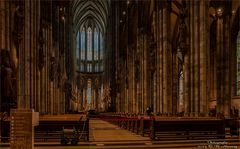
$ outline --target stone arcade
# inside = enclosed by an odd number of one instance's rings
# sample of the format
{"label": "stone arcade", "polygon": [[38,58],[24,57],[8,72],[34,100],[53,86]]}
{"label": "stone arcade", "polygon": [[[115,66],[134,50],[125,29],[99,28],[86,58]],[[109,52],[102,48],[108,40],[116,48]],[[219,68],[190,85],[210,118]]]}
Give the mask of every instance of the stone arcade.
{"label": "stone arcade", "polygon": [[[210,133],[213,138],[222,139],[233,146],[239,145],[240,87],[240,0],[235,0],[0,0],[0,62],[1,67],[0,110],[0,147],[18,148],[8,144],[12,142],[10,130],[12,122],[11,111],[34,111],[39,113],[39,124],[32,135],[35,140],[35,148],[39,147],[41,143],[56,142],[56,147],[60,143],[65,144],[70,142],[74,145],[85,142],[88,147],[91,142],[103,147],[109,141],[127,141],[134,144],[134,140],[139,140],[147,143],[139,145],[148,148],[158,146],[151,140],[169,139],[169,136],[182,136],[177,138],[192,140],[191,134],[195,135],[200,140]],[[68,138],[64,136],[64,131],[76,136]],[[173,141],[165,146],[176,144],[179,149],[181,144]],[[205,122],[209,123],[209,128],[216,128],[215,132],[211,132]],[[119,131],[126,135],[117,137]],[[125,130],[124,128],[137,134],[136,136]],[[199,145],[192,142],[190,146],[195,147]],[[143,132],[143,136],[139,135],[138,131]],[[176,128],[178,124],[182,126],[177,129],[171,129]],[[204,134],[198,133],[204,130]],[[24,120],[29,118],[23,116]],[[148,137],[145,137],[145,130]],[[189,130],[184,130],[191,126]]]}

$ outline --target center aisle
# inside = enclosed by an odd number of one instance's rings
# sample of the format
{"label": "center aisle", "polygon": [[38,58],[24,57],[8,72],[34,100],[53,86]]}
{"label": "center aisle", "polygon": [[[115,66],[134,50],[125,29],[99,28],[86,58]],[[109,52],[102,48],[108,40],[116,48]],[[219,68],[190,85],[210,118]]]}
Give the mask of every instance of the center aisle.
{"label": "center aisle", "polygon": [[149,141],[151,140],[147,137],[143,137],[139,135],[134,134],[129,131],[122,129],[119,128],[119,127],[109,123],[100,119],[90,119],[89,124],[90,141],[93,142],[120,142],[137,141],[135,142],[144,141]]}

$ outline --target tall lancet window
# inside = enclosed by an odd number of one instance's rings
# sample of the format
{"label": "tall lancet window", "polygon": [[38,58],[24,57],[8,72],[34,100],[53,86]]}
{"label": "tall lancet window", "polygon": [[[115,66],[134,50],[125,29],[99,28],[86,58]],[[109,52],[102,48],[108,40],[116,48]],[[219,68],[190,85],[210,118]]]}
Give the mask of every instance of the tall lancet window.
{"label": "tall lancet window", "polygon": [[90,24],[88,23],[80,27],[79,31],[77,32],[76,39],[76,51],[77,67],[78,71],[83,72],[102,72],[103,70],[102,66],[103,52],[103,36],[101,31],[97,25],[95,24]]}
{"label": "tall lancet window", "polygon": [[85,60],[85,56],[86,46],[85,47],[86,39],[86,35],[85,28],[82,28],[81,32],[80,33],[81,38],[79,39],[80,38],[76,38],[80,40],[79,43],[80,41],[80,51],[81,49],[80,54],[81,59],[80,62],[80,71],[84,71],[84,64],[83,60]]}
{"label": "tall lancet window", "polygon": [[104,37],[100,36],[100,52],[99,50],[100,54],[100,59],[103,59],[103,38]]}
{"label": "tall lancet window", "polygon": [[80,34],[78,31],[77,35],[76,40],[77,38],[76,43],[77,43],[76,48],[76,55],[77,63],[77,67],[79,70],[80,60],[80,39],[79,41],[80,35],[78,34]]}
{"label": "tall lancet window", "polygon": [[99,49],[98,42],[99,44],[98,39],[99,32],[98,34],[96,27],[94,30],[94,60],[98,60],[98,47]]}
{"label": "tall lancet window", "polygon": [[238,32],[237,41],[237,53],[236,51],[237,55],[237,65],[236,68],[237,66],[236,73],[237,78],[236,81],[236,93],[239,97],[240,95],[240,31]]}
{"label": "tall lancet window", "polygon": [[85,60],[85,39],[86,41],[85,36],[86,32],[85,34],[85,29],[84,27],[81,31],[81,60]]}
{"label": "tall lancet window", "polygon": [[92,59],[92,30],[89,26],[88,30],[88,34],[87,41],[88,39],[87,44],[87,60],[91,61]]}

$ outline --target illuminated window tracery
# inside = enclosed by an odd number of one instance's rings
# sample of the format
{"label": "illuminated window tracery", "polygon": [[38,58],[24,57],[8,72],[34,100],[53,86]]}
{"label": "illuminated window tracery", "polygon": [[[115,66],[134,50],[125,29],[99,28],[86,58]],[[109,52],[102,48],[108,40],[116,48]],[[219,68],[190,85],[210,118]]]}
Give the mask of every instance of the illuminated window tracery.
{"label": "illuminated window tracery", "polygon": [[87,27],[86,26],[82,27],[77,33],[76,40],[76,53],[77,63],[77,67],[80,72],[99,72],[103,71],[102,61],[103,57],[103,41],[102,34],[99,29],[99,28],[94,25],[91,25]]}

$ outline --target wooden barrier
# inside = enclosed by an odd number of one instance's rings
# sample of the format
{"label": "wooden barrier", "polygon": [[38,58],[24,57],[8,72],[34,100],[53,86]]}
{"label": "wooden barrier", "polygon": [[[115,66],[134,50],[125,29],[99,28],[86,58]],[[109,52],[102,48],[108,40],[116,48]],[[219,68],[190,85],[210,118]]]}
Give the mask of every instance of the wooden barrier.
{"label": "wooden barrier", "polygon": [[126,129],[130,131],[134,132],[143,136],[151,134],[150,133],[150,129],[151,119],[153,118],[146,116],[142,116],[130,115],[126,115],[120,114],[122,115],[116,114],[109,115],[105,114],[106,115],[101,115],[101,119],[102,119],[111,123],[117,125],[121,128]]}
{"label": "wooden barrier", "polygon": [[152,140],[159,139],[157,140],[166,139],[202,139],[221,138],[225,138],[225,129],[224,120],[218,119],[178,119],[174,118],[176,119],[156,119],[158,120],[153,119],[151,123],[151,132],[150,137]]}
{"label": "wooden barrier", "polygon": [[0,141],[3,142],[9,142],[10,138],[10,120],[2,120],[4,121],[0,121],[0,138],[1,136]]}
{"label": "wooden barrier", "polygon": [[35,139],[43,139],[43,141],[45,141],[53,139],[59,139],[62,145],[67,144],[70,140],[72,145],[76,145],[78,143],[79,139],[84,139],[85,141],[89,141],[89,119],[85,117],[85,118],[82,117],[79,119],[69,117],[69,120],[60,118],[62,117],[48,118],[50,117],[46,118],[47,117],[43,118],[39,121],[39,125],[35,127]]}
{"label": "wooden barrier", "polygon": [[[161,140],[182,139],[204,139],[221,138],[225,138],[225,121],[221,119],[211,118],[213,117],[197,117],[199,118],[191,117],[176,117],[158,116],[152,117],[154,116],[147,116],[125,115],[113,114],[111,115],[106,115],[102,116],[102,119],[117,125],[121,128],[126,129],[142,136],[149,136],[153,140],[157,139]],[[238,123],[233,123],[239,125],[239,121]],[[234,129],[235,130],[236,126]]]}
{"label": "wooden barrier", "polygon": [[152,117],[141,117],[140,120],[139,134],[142,136],[148,135],[149,136],[150,135],[151,127],[151,123],[153,119]]}
{"label": "wooden barrier", "polygon": [[239,130],[240,126],[240,119],[234,118],[227,118],[229,119],[225,119],[225,127],[229,129],[231,131],[229,132],[231,136],[235,135],[239,136],[240,134]]}
{"label": "wooden barrier", "polygon": [[134,128],[133,132],[137,134],[139,134],[140,128],[140,123],[141,119],[140,118],[136,118],[135,121],[134,126],[133,130]]}
{"label": "wooden barrier", "polygon": [[[48,141],[52,140],[57,141],[55,140],[60,140],[61,144],[67,144],[70,140],[72,145],[76,145],[78,143],[79,139],[84,139],[85,141],[89,141],[89,118],[83,116],[75,115],[59,115],[55,116],[41,116],[39,121],[39,125],[34,128],[35,132],[35,140],[38,141]],[[7,141],[9,141],[10,123],[10,121],[3,121],[1,124],[1,130],[4,130],[3,137],[2,135],[2,140]]]}

